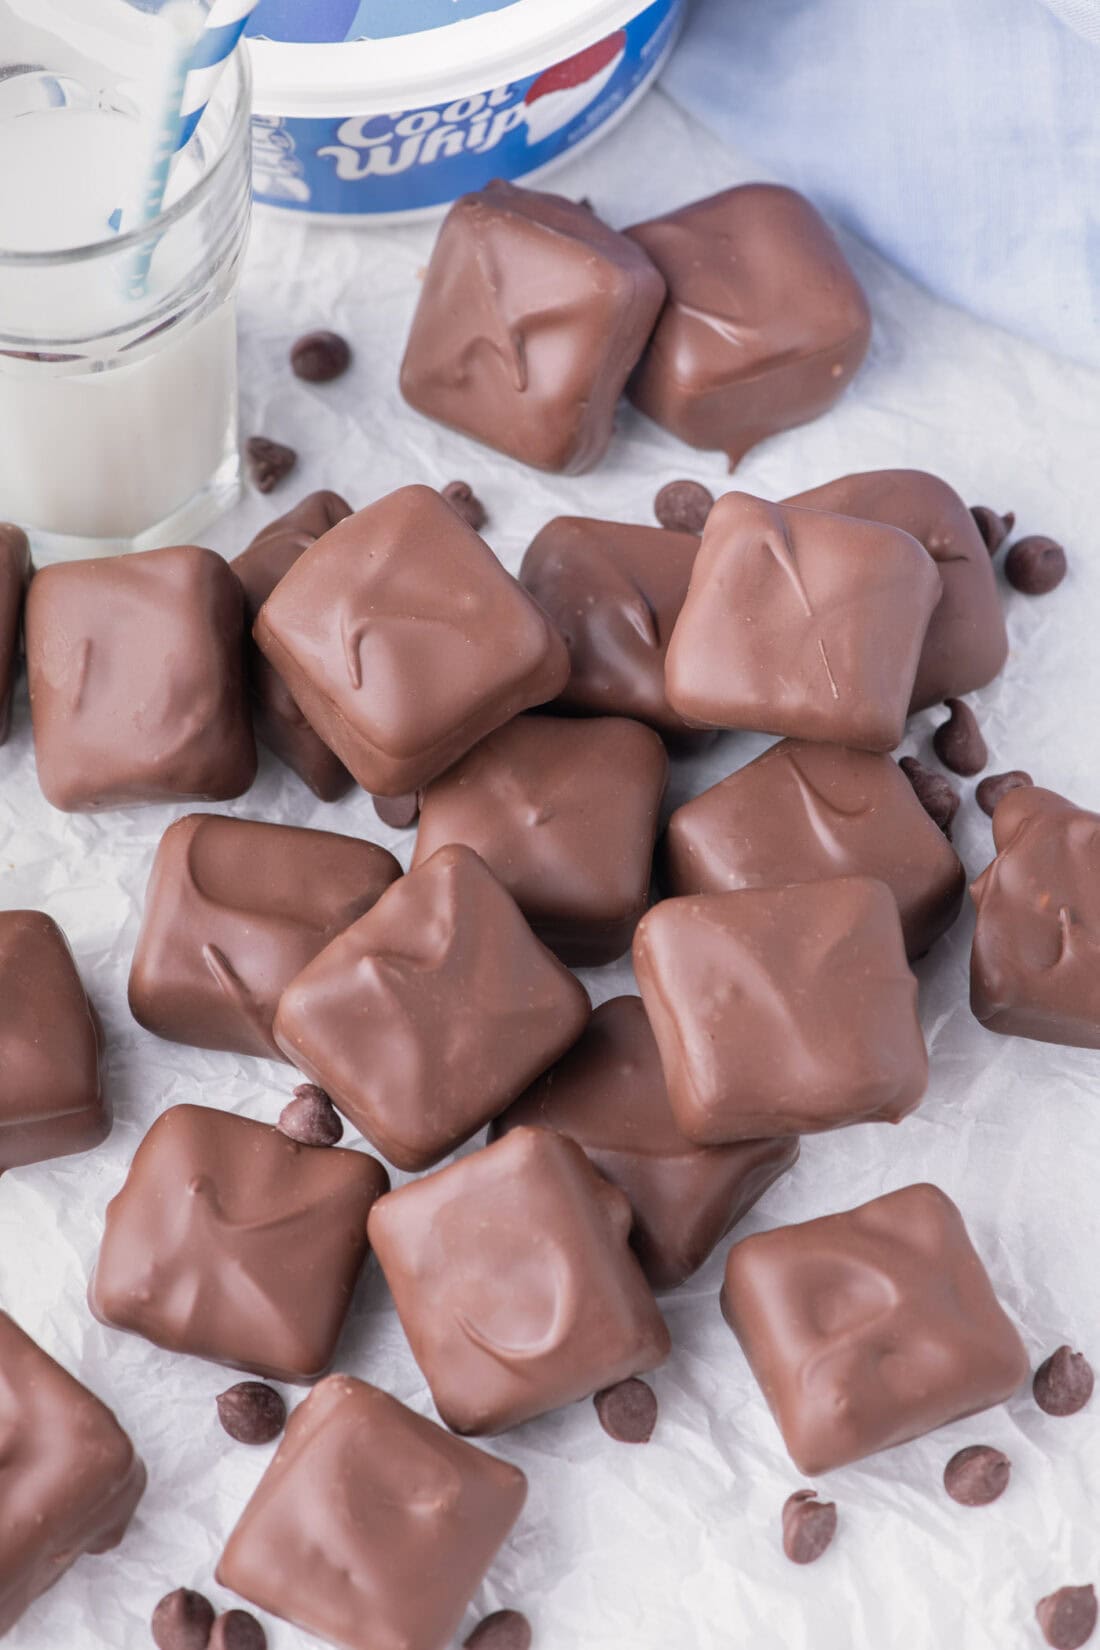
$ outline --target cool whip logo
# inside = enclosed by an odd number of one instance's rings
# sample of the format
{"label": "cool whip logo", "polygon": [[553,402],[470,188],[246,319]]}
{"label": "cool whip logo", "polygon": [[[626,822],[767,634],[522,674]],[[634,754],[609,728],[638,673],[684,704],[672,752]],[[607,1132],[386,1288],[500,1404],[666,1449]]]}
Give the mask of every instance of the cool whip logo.
{"label": "cool whip logo", "polygon": [[336,176],[343,181],[357,181],[373,176],[398,174],[417,166],[472,152],[481,153],[494,149],[510,131],[525,123],[525,109],[514,86],[501,87],[487,94],[481,93],[461,98],[447,105],[408,112],[399,116],[352,118],[343,122],[337,130],[338,143],[320,148],[317,154],[334,161]]}

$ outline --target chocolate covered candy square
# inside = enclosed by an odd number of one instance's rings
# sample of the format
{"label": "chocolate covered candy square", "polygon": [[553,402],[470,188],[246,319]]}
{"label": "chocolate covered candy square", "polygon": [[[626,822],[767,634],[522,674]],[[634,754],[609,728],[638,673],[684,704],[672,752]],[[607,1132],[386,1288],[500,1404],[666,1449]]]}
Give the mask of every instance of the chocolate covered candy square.
{"label": "chocolate covered candy square", "polygon": [[575,1141],[550,1130],[520,1126],[486,1147],[379,1200],[369,1218],[370,1239],[391,1289],[402,1325],[443,1420],[460,1434],[495,1434],[658,1365],[669,1352],[669,1334],[628,1241],[632,1216],[626,1196],[597,1173]]}
{"label": "chocolate covered candy square", "polygon": [[29,543],[25,533],[13,524],[0,522],[0,745],[6,741],[10,732],[12,695],[17,665],[25,595],[32,571]]}
{"label": "chocolate covered candy square", "polygon": [[221,557],[206,549],[184,546],[48,566],[33,579],[26,610],[26,647],[36,759],[41,787],[49,801],[65,811],[91,811],[140,803],[229,799],[247,790],[256,775],[256,753],[244,676],[244,604],[240,585]]}
{"label": "chocolate covered candy square", "polygon": [[833,234],[810,202],[789,188],[757,183],[732,188],[636,226],[627,232],[648,254],[667,282],[667,302],[627,393],[639,409],[694,447],[724,450],[733,468],[753,445],[771,435],[819,416],[832,406],[853,377],[867,351],[872,324],[867,301]]}
{"label": "chocolate covered candy square", "polygon": [[732,1146],[700,1147],[686,1137],[677,1124],[670,1105],[655,1040],[640,998],[624,995],[601,1004],[576,1045],[491,1126],[491,1140],[524,1125],[551,1128],[575,1140],[598,1171],[627,1195],[635,1218],[631,1242],[653,1289],[675,1288],[700,1267],[717,1244],[799,1156],[799,1140],[793,1136],[741,1142]]}
{"label": "chocolate covered candy square", "polygon": [[0,1563],[0,1636],[6,1634],[30,1607],[83,1553],[100,1554],[120,1544],[147,1482],[144,1467],[111,1410],[47,1354],[5,1313],[0,1312]]}
{"label": "chocolate covered candy square", "polygon": [[523,462],[545,470],[574,473],[588,469],[601,458],[611,438],[616,404],[649,336],[664,299],[665,283],[642,248],[606,225],[585,205],[497,180],[455,202],[441,228],[422,287],[399,377],[403,396],[417,410]]}
{"label": "chocolate covered candy square", "polygon": [[519,1515],[526,1496],[526,1479],[520,1470],[455,1437],[375,1387],[339,1373],[324,1379],[292,1414],[276,1454],[230,1536],[217,1569],[217,1581],[264,1610],[343,1650],[447,1650],[455,1641],[463,1613]]}
{"label": "chocolate covered candy square", "polygon": [[568,657],[560,637],[540,609],[457,512],[432,488],[408,485],[338,524],[301,555],[263,605],[254,628],[255,638],[315,730],[368,792],[392,797],[417,790],[456,761],[478,741],[522,711],[556,697],[568,677]]}
{"label": "chocolate covered candy square", "polygon": [[409,1171],[428,1167],[481,1129],[571,1045],[587,1022],[591,1008],[583,987],[534,935],[510,895],[474,851],[457,845],[444,847],[388,889],[372,910],[332,942],[286,989],[278,1007],[274,1034],[286,1057],[329,1094],[337,1106],[392,1164]]}
{"label": "chocolate covered candy square", "polygon": [[187,1353],[271,1379],[300,1383],[314,1381],[330,1364],[367,1253],[366,1218],[373,1203],[388,1187],[387,1171],[372,1157],[349,1149],[303,1146],[273,1127],[233,1113],[188,1104],[171,1107],[155,1121],[137,1150],[122,1188],[108,1206],[104,1234],[89,1291],[91,1312],[105,1325],[136,1334],[169,1351]]}
{"label": "chocolate covered candy square", "polygon": [[666,659],[666,687],[670,703],[690,723],[785,735],[879,751],[891,751],[901,740],[929,619],[942,590],[935,562],[911,535],[881,524],[775,504],[736,491],[723,496],[710,512],[682,611],[674,627]]}
{"label": "chocolate covered candy square", "polygon": [[1002,1308],[957,1208],[940,1189],[923,1183],[889,1193],[852,1210],[753,1235],[734,1245],[728,1257],[721,1301],[724,1316],[738,1338],[799,1472],[813,1477],[1005,1401],[1027,1376],[1030,1365],[1021,1339]]}
{"label": "chocolate covered candy square", "polygon": [[47,914],[30,910],[0,911],[0,1170],[89,1150],[105,1139],[111,1127],[111,1112],[100,1083],[101,1032],[63,933]]}
{"label": "chocolate covered candy square", "polygon": [[365,913],[401,874],[398,862],[380,846],[333,833],[206,814],[193,814],[178,821],[165,832],[154,859],[129,980],[129,1007],[140,1024],[159,1036],[194,1046],[283,1059],[271,1027],[281,992],[336,935]]}
{"label": "chocolate covered candy square", "polygon": [[668,757],[656,732],[624,717],[581,720],[526,715],[495,731],[424,792],[413,869],[450,842],[472,847],[508,890],[540,939],[571,966],[595,966],[611,962],[628,950],[634,930],[648,903],[658,816],[668,777]]}
{"label": "chocolate covered candy square", "polygon": [[641,921],[634,940],[634,967],[660,1052],[672,1108],[683,1131],[699,1144],[714,1145],[774,1135],[816,1133],[860,1122],[898,1122],[918,1105],[927,1084],[928,1060],[917,1012],[917,983],[908,968],[896,903],[886,884],[870,878],[850,877],[787,886],[669,899],[657,905]]}

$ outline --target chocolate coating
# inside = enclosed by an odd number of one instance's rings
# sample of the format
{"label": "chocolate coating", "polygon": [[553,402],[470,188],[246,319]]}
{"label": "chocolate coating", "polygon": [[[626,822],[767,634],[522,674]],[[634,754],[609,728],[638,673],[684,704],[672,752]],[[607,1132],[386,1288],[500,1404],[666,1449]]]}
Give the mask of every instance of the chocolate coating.
{"label": "chocolate coating", "polygon": [[29,542],[24,532],[13,524],[0,522],[0,746],[6,741],[10,732],[12,694],[18,657],[24,602],[32,571]]}
{"label": "chocolate coating", "polygon": [[425,1375],[442,1419],[458,1433],[497,1433],[659,1365],[670,1351],[668,1331],[629,1245],[630,1207],[624,1194],[599,1176],[575,1142],[551,1130],[522,1127],[486,1147],[381,1199],[371,1212],[369,1232],[416,1361]]}
{"label": "chocolate coating", "polygon": [[677,1126],[670,1104],[656,1044],[640,998],[622,995],[599,1006],[576,1045],[491,1126],[491,1140],[523,1124],[552,1128],[576,1141],[599,1172],[628,1195],[634,1218],[631,1242],[653,1289],[675,1288],[695,1272],[721,1240],[799,1156],[797,1136],[746,1141],[731,1146],[697,1147]]}
{"label": "chocolate coating", "polygon": [[221,557],[206,549],[184,546],[48,566],[33,579],[26,606],[26,647],[36,759],[40,784],[49,802],[66,811],[93,811],[140,803],[229,799],[247,790],[256,775],[256,753],[244,679],[244,609],[241,587]]}
{"label": "chocolate coating", "polygon": [[177,821],[164,833],[154,859],[129,980],[129,1003],[136,1021],[156,1035],[192,1046],[283,1059],[271,1029],[281,992],[332,938],[365,913],[400,874],[400,864],[380,846],[333,833],[196,813]]}
{"label": "chocolate coating", "polygon": [[111,1128],[111,1111],[100,1085],[101,1032],[62,931],[46,914],[37,911],[15,910],[0,914],[0,1170],[89,1150],[105,1139]]}
{"label": "chocolate coating", "polygon": [[708,517],[684,606],[674,628],[666,658],[666,689],[672,707],[690,723],[794,736],[879,751],[892,750],[901,740],[928,621],[941,593],[940,576],[932,560],[912,536],[881,524],[781,505],[734,492],[722,496]]}
{"label": "chocolate coating", "polygon": [[84,1553],[99,1554],[119,1545],[146,1485],[145,1469],[114,1415],[100,1400],[51,1358],[7,1314],[0,1312],[0,1398],[3,1415],[3,1452],[0,1469],[0,1636],[8,1632],[36,1598],[46,1591]]}
{"label": "chocolate coating", "polygon": [[367,1251],[365,1224],[370,1207],[389,1185],[384,1167],[368,1155],[339,1148],[309,1148],[293,1142],[275,1128],[229,1112],[179,1104],[162,1113],[139,1146],[121,1190],[108,1206],[104,1234],[89,1291],[90,1310],[104,1324],[139,1335],[169,1351],[184,1352],[270,1379],[301,1383],[315,1380],[329,1366]]}
{"label": "chocolate coating", "polygon": [[338,524],[302,554],[265,603],[254,626],[254,636],[312,725],[365,789],[377,795],[399,795],[418,789],[464,755],[475,743],[522,711],[557,696],[568,676],[566,647],[539,608],[504,569],[487,546],[433,488],[408,485]]}
{"label": "chocolate coating", "polygon": [[292,1414],[282,1443],[229,1539],[216,1572],[218,1581],[259,1607],[344,1650],[447,1650],[458,1632],[462,1615],[521,1511],[527,1484],[520,1470],[451,1435],[380,1390],[339,1373],[324,1380]]}
{"label": "chocolate coating", "polygon": [[627,232],[649,255],[667,282],[668,300],[627,393],[640,410],[693,446],[726,451],[732,468],[760,440],[825,413],[839,397],[866,356],[872,321],[864,294],[831,231],[809,201],[789,188],[758,183],[732,188],[636,226]]}
{"label": "chocolate coating", "polygon": [[413,870],[446,843],[462,843],[475,850],[506,887],[541,940],[571,966],[594,966],[611,962],[628,950],[638,921],[648,904],[658,817],[668,778],[668,757],[656,732],[624,718],[601,718],[581,721],[526,715],[495,731],[424,792]]}
{"label": "chocolate coating", "polygon": [[[249,675],[257,737],[295,772],[322,801],[335,801],[349,789],[353,780],[341,761],[316,734],[278,673],[251,640],[248,649]],[[247,626],[249,631],[274,588],[311,544],[352,512],[350,506],[335,492],[322,491],[309,494],[297,506],[265,527],[230,564],[244,590]]]}
{"label": "chocolate coating", "polygon": [[957,919],[965,890],[965,872],[959,858],[915,796],[912,786],[890,756],[786,739],[672,813],[663,845],[662,881],[671,895],[704,894],[853,875],[874,877],[887,884],[896,898],[909,957],[922,956]]}
{"label": "chocolate coating", "polygon": [[775,888],[669,899],[654,907],[640,923],[634,942],[634,968],[658,1045],[673,1111],[682,1130],[699,1144],[712,1145],[776,1135],[815,1133],[859,1122],[898,1122],[918,1105],[927,1084],[928,1060],[917,1012],[917,985],[906,960],[896,905],[887,885],[869,878],[853,877]]}
{"label": "chocolate coating", "polygon": [[1027,1356],[1019,1335],[999,1304],[957,1208],[938,1188],[922,1183],[884,1195],[853,1210],[757,1234],[735,1244],[729,1254],[721,1300],[723,1314],[739,1340],[798,1470],[811,1477],[906,1441],[1007,1399],[1029,1372]]}
{"label": "chocolate coating", "polygon": [[1065,1045],[1100,1049],[1100,817],[1041,787],[1029,786],[1008,790],[992,813],[996,857],[970,888],[977,916],[971,959],[971,1005],[974,1015],[991,1031]]}
{"label": "chocolate coating", "polygon": [[388,889],[372,910],[332,942],[286,989],[276,1015],[274,1036],[288,1058],[329,1094],[336,1105],[390,1162],[407,1171],[428,1168],[484,1126],[572,1044],[588,1020],[590,1009],[586,991],[533,934],[509,894],[472,850],[457,844],[443,848]]}
{"label": "chocolate coating", "polygon": [[517,187],[499,180],[455,202],[441,228],[422,287],[399,377],[402,395],[418,411],[532,466],[576,474],[600,460],[610,441],[617,402],[657,319],[665,294],[664,281],[640,247],[602,222],[590,209],[559,196]]}

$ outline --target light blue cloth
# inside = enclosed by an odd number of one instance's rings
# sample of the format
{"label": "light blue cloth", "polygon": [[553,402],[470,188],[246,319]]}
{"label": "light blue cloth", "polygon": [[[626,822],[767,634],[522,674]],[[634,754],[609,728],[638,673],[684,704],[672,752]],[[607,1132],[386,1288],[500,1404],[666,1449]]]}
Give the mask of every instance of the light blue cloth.
{"label": "light blue cloth", "polygon": [[1073,358],[1100,365],[1100,0],[804,0],[697,0],[684,39],[665,78],[666,90],[756,165],[807,193],[832,220],[853,231],[938,295]]}

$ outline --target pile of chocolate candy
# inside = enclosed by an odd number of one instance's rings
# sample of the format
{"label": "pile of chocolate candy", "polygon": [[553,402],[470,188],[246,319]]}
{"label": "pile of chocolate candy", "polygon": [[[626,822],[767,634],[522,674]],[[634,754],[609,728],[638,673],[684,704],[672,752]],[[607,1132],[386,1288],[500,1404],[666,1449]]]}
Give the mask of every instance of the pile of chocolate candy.
{"label": "pile of chocolate candy", "polygon": [[[658,528],[563,516],[540,531],[514,579],[478,534],[485,517],[469,487],[405,486],[354,514],[336,494],[315,494],[268,527],[234,563],[189,546],[31,571],[23,535],[0,530],[0,680],[9,692],[22,607],[38,776],[48,800],[68,811],[237,798],[254,780],[257,735],[326,801],[359,784],[393,823],[419,826],[409,873],[380,845],[319,830],[192,812],[166,830],[153,863],[128,989],[133,1016],[153,1034],[189,1045],[287,1061],[307,1078],[276,1126],[195,1104],[172,1105],[149,1129],[108,1212],[88,1302],[101,1323],[259,1377],[223,1393],[219,1413],[235,1438],[270,1443],[286,1414],[265,1380],[310,1384],[327,1372],[367,1253],[375,1253],[446,1430],[349,1374],[329,1375],[302,1404],[223,1552],[218,1578],[246,1600],[347,1650],[444,1650],[525,1500],[520,1471],[455,1435],[491,1436],[592,1394],[613,1437],[648,1438],[657,1410],[641,1375],[665,1359],[671,1341],[654,1293],[682,1285],[799,1153],[799,1137],[865,1121],[898,1123],[921,1102],[929,1068],[911,967],[958,917],[966,878],[949,836],[956,795],[944,775],[892,760],[912,711],[947,702],[935,748],[947,768],[977,774],[987,755],[966,694],[993,680],[1008,650],[992,557],[1010,525],[931,475],[901,470],[851,475],[778,503],[679,483],[661,494]],[[519,459],[557,471],[588,467],[605,451],[621,392],[683,439],[730,454],[827,409],[856,371],[870,338],[867,304],[838,246],[809,204],[785,188],[742,186],[619,235],[582,204],[497,184],[456,204],[442,229],[416,312],[400,381],[414,407]],[[853,1210],[747,1237],[730,1248],[720,1302],[801,1474],[820,1474],[1005,1400],[1028,1376],[1028,1358],[951,1201],[934,1186],[912,1184]],[[997,856],[974,886],[973,1011],[994,1032],[1100,1047],[1100,819],[1012,773],[983,780]],[[0,1315],[0,1378],[19,1424],[0,1474],[0,1633],[72,1558],[117,1543],[142,1491],[144,1471],[110,1412]],[[100,1029],[60,930],[40,912],[0,914],[0,1169],[94,1147],[109,1129]],[[256,1619],[180,1590],[161,1601],[152,1630],[161,1650],[249,1650],[265,1641]],[[670,759],[725,728],[781,736],[764,754],[662,819]],[[784,1549],[797,1563],[819,1558],[836,1531],[836,1508],[799,1489],[782,1511]],[[970,1506],[993,1500],[1009,1479],[1006,1457],[977,1444],[949,1463],[947,1491]],[[1051,1414],[1082,1408],[1093,1384],[1085,1359],[1061,1347],[1036,1376],[1036,1397]],[[1084,1644],[1097,1611],[1085,1586],[1061,1588],[1038,1607],[1050,1644]],[[632,950],[640,993],[592,1006],[571,967],[605,965]],[[1056,545],[1017,543],[1008,576],[1035,594],[1066,570]],[[522,1650],[531,1634],[516,1610],[487,1618],[469,1643]],[[395,1189],[375,1156],[342,1147],[339,1112],[392,1167],[422,1176]],[[490,1142],[436,1168],[488,1125]]]}

